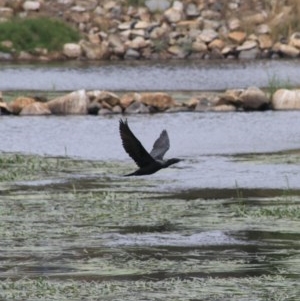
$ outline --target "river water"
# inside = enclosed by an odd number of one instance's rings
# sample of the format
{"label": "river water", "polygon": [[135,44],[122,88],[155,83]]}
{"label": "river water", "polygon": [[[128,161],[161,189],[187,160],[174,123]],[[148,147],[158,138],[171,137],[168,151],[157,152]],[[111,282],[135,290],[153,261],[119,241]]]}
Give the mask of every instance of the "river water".
{"label": "river water", "polygon": [[[43,300],[53,298],[58,300],[180,300],[299,300],[300,227],[299,219],[300,189],[300,111],[266,112],[205,113],[201,112],[113,116],[52,116],[34,117],[0,116],[0,230],[1,238],[0,279],[3,283],[0,298],[19,300]],[[19,66],[2,65],[0,69],[0,89],[4,91],[21,90],[58,91],[83,89],[103,89],[116,91],[135,90],[196,91],[246,87],[252,85],[264,87],[272,78],[296,86],[300,84],[298,61],[262,61],[236,64],[219,62],[210,64],[180,61],[166,67],[155,63],[100,64],[96,66],[84,66],[79,63],[66,66],[51,65]],[[137,168],[123,149],[118,129],[120,117],[127,118],[132,130],[149,151],[163,129],[168,130],[171,146],[165,157],[176,157],[184,160],[151,176],[137,177],[122,177]],[[41,158],[28,159],[5,153],[36,154]]]}
{"label": "river water", "polygon": [[68,91],[80,89],[102,89],[116,91],[178,91],[223,90],[231,88],[243,88],[251,86],[266,87],[273,83],[285,86],[300,86],[299,68],[300,64],[299,60],[281,60],[231,61],[184,61],[160,62],[100,62],[90,63],[82,62],[47,64],[21,65],[2,64],[0,68],[0,90],[31,90]]}
{"label": "river water", "polygon": [[[287,188],[287,177],[290,187],[300,188],[300,176],[297,165],[289,164],[256,164],[236,161],[234,156],[238,154],[249,154],[272,153],[296,149],[300,149],[300,112],[278,112],[271,111],[252,113],[185,113],[127,116],[131,128],[149,151],[154,141],[159,135],[163,128],[169,132],[171,147],[165,157],[179,157],[185,160],[171,168],[158,173],[152,177],[166,177],[172,181],[172,188],[175,184],[181,189],[197,187],[233,187],[236,182],[243,187],[268,187]],[[128,162],[128,172],[135,169],[135,165],[122,148],[118,130],[119,115],[109,117],[81,116],[55,117],[2,117],[0,128],[1,152],[16,152],[36,154],[51,156],[67,156],[89,160],[112,161]]]}

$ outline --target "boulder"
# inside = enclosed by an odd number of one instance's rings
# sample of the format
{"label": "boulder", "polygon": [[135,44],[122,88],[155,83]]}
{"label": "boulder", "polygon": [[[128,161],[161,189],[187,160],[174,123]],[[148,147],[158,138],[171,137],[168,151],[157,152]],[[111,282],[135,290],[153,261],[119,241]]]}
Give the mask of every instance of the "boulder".
{"label": "boulder", "polygon": [[50,115],[51,113],[51,112],[48,107],[47,103],[38,102],[34,102],[26,106],[21,110],[20,115]]}
{"label": "boulder", "polygon": [[249,88],[245,90],[241,93],[239,97],[242,103],[241,104],[243,109],[247,111],[258,110],[265,110],[269,108],[270,102],[269,98],[267,96],[263,91],[256,87],[249,87]]}
{"label": "boulder", "polygon": [[290,38],[289,45],[290,45],[297,48],[298,49],[300,49],[300,32],[296,32],[292,34]]}
{"label": "boulder", "polygon": [[219,112],[232,112],[236,111],[236,107],[233,105],[227,105],[223,104],[225,105],[219,105],[212,108],[212,111]]}
{"label": "boulder", "polygon": [[300,53],[300,50],[293,46],[292,45],[280,44],[279,47],[279,54],[280,52],[283,56],[290,57],[298,57]]}
{"label": "boulder", "polygon": [[271,36],[268,34],[262,34],[258,36],[258,41],[260,50],[261,49],[268,49],[272,48],[273,44],[273,42]]}
{"label": "boulder", "polygon": [[178,10],[177,8],[171,7],[164,12],[164,16],[166,20],[170,23],[175,23],[179,22],[182,18],[182,11]]}
{"label": "boulder", "polygon": [[121,97],[120,102],[121,107],[126,109],[130,104],[136,101],[140,101],[141,99],[141,95],[138,93],[127,93],[125,94]]}
{"label": "boulder", "polygon": [[238,56],[240,60],[241,59],[246,59],[251,60],[255,59],[259,57],[260,53],[259,49],[256,47],[254,48],[253,48],[245,50],[240,51]]}
{"label": "boulder", "polygon": [[246,33],[242,31],[233,31],[228,34],[228,38],[232,41],[237,44],[241,44],[245,41],[246,37]]}
{"label": "boulder", "polygon": [[170,1],[166,0],[146,0],[145,3],[146,7],[148,8],[150,12],[164,11],[170,7]]}
{"label": "boulder", "polygon": [[102,109],[102,107],[100,103],[96,101],[93,101],[89,103],[87,107],[87,113],[91,115],[97,115],[100,109]]}
{"label": "boulder", "polygon": [[273,109],[278,110],[295,110],[295,109],[299,110],[300,108],[300,89],[293,90],[283,89],[279,89],[273,94],[272,101],[272,105]]}
{"label": "boulder", "polygon": [[219,35],[218,34],[214,29],[204,29],[201,33],[198,38],[202,41],[206,43],[211,43],[214,39],[218,38]]}
{"label": "boulder", "polygon": [[26,11],[36,11],[40,10],[40,6],[41,6],[39,2],[37,1],[25,1],[23,4],[23,9]]}
{"label": "boulder", "polygon": [[144,104],[138,101],[134,101],[125,109],[125,113],[131,114],[138,113],[150,113],[150,109]]}
{"label": "boulder", "polygon": [[141,99],[140,101],[148,106],[151,106],[156,108],[160,110],[164,110],[168,108],[173,107],[175,104],[175,102],[171,96],[166,93],[158,92],[154,93],[141,93]]}
{"label": "boulder", "polygon": [[37,101],[33,98],[29,97],[24,97],[22,96],[17,98],[8,104],[8,110],[13,114],[17,115],[21,112],[23,108],[31,104],[36,102]]}
{"label": "boulder", "polygon": [[84,55],[89,59],[92,60],[99,60],[106,59],[109,57],[110,53],[108,45],[108,42],[105,41],[100,44],[92,44],[91,42],[85,41],[81,41],[80,44],[81,47]]}
{"label": "boulder", "polygon": [[87,95],[91,103],[92,102],[96,102],[100,103],[104,102],[111,107],[118,105],[120,105],[120,100],[119,96],[114,93],[108,91],[104,91],[96,90],[95,91],[91,91],[87,92]]}
{"label": "boulder", "polygon": [[0,101],[0,115],[10,115],[11,113],[6,102],[4,102]]}
{"label": "boulder", "polygon": [[65,43],[63,47],[63,54],[69,58],[77,58],[81,56],[81,46],[75,43]]}
{"label": "boulder", "polygon": [[87,114],[87,109],[88,103],[89,101],[86,93],[85,90],[78,90],[60,97],[58,97],[54,99],[47,102],[49,108],[52,114],[64,115],[71,114]]}

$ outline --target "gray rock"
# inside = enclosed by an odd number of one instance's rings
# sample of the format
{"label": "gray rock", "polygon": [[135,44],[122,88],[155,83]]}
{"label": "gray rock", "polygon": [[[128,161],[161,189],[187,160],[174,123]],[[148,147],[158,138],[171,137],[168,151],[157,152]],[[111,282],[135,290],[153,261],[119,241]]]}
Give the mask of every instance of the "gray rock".
{"label": "gray rock", "polygon": [[170,1],[166,0],[147,0],[145,3],[146,7],[151,11],[149,12],[164,11],[170,7]]}
{"label": "gray rock", "polygon": [[148,107],[142,103],[137,101],[135,101],[129,105],[125,110],[125,113],[131,114],[136,113],[150,113],[150,111],[149,107]]}
{"label": "gray rock", "polygon": [[140,58],[140,54],[139,51],[135,50],[131,48],[129,48],[125,53],[125,54],[124,58],[127,59],[136,59]]}
{"label": "gray rock", "polygon": [[253,48],[248,50],[244,50],[240,52],[238,56],[240,60],[241,59],[254,59],[258,57],[260,52],[259,53],[259,49],[256,47],[257,48]]}
{"label": "gray rock", "polygon": [[258,110],[265,110],[269,108],[270,102],[269,98],[267,96],[263,91],[256,87],[249,87],[249,88],[245,90],[241,93],[239,97],[241,101],[242,108],[247,111]]}

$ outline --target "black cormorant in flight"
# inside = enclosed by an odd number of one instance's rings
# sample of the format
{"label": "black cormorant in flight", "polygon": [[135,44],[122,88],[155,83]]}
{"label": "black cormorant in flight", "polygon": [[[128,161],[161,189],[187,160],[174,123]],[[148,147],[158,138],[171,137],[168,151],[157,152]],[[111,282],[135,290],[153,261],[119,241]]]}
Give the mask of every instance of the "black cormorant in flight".
{"label": "black cormorant in flight", "polygon": [[163,168],[165,168],[182,160],[174,158],[167,160],[163,160],[163,157],[170,147],[169,138],[166,130],[162,131],[159,137],[155,142],[151,151],[150,154],[147,152],[141,143],[135,136],[130,129],[128,125],[127,120],[124,121],[120,118],[120,124],[119,128],[123,146],[125,150],[128,154],[135,162],[138,165],[139,169],[132,173],[124,175],[127,176],[132,176],[147,175],[152,174]]}

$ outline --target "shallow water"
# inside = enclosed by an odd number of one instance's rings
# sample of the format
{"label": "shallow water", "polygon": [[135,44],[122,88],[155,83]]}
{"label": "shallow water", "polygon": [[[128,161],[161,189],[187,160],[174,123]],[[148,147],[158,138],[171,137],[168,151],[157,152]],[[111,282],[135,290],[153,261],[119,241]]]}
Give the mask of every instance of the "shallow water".
{"label": "shallow water", "polygon": [[276,86],[300,86],[299,67],[299,60],[283,60],[225,61],[221,60],[215,61],[193,61],[182,60],[167,62],[138,62],[134,61],[124,62],[95,62],[91,63],[83,62],[26,65],[22,64],[1,64],[0,69],[0,90],[4,91],[11,90],[65,91],[69,91],[81,89],[100,89],[116,91],[178,91],[223,90],[231,88],[245,88],[251,86],[263,87]]}
{"label": "shallow water", "polygon": [[[242,154],[273,153],[300,148],[300,138],[299,134],[300,120],[300,112],[269,112],[260,113],[185,113],[127,116],[130,126],[149,151],[154,141],[164,127],[169,132],[171,147],[165,157],[177,157],[185,159],[172,167],[154,174],[152,178],[165,180],[164,189],[175,189],[179,190],[198,187],[233,187],[237,185],[244,187],[262,188],[300,188],[300,176],[297,165],[279,161],[271,165],[267,161],[272,157],[267,157],[259,162],[249,162],[248,158],[237,157],[233,155]],[[119,116],[103,117],[88,116],[88,117],[70,116],[66,117],[2,117],[0,125],[0,152],[18,152],[51,156],[67,156],[89,160],[98,160],[108,162],[122,162],[128,164],[126,172],[134,171],[135,166],[122,147],[118,131],[118,124]],[[293,154],[288,153],[284,161],[297,160],[299,156],[297,152]]]}

